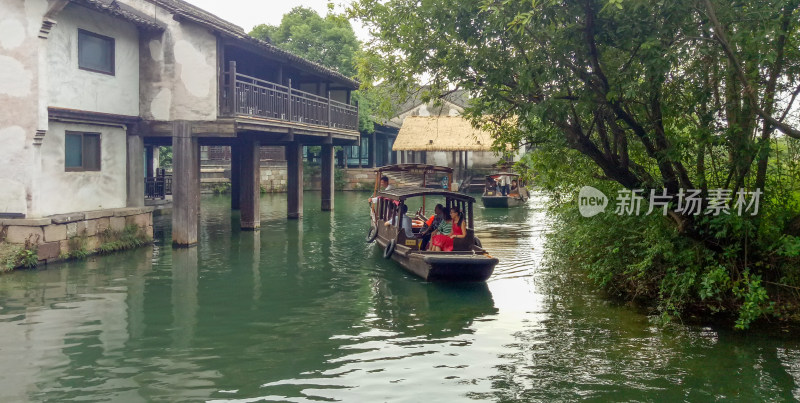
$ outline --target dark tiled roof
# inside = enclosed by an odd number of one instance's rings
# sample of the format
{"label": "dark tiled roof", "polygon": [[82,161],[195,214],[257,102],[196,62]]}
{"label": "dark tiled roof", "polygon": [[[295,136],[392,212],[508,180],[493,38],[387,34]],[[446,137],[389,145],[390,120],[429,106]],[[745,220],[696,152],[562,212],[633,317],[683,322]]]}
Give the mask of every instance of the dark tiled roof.
{"label": "dark tiled roof", "polygon": [[241,40],[248,42],[258,47],[267,52],[277,56],[283,57],[304,67],[309,70],[328,77],[334,80],[341,81],[355,89],[359,87],[360,83],[334,70],[310,61],[285,50],[279,48],[271,43],[254,38],[246,34]]}
{"label": "dark tiled roof", "polygon": [[309,70],[334,80],[343,82],[354,88],[358,88],[360,84],[356,81],[336,71],[293,54],[277,47],[268,42],[251,37],[240,27],[182,0],[147,0],[163,7],[178,16],[201,24],[209,26],[231,37],[251,44],[270,54],[285,58]]}
{"label": "dark tiled roof", "polygon": [[227,33],[239,35],[246,35],[244,29],[217,16],[187,2],[182,0],[148,0],[162,7],[179,16],[186,17],[193,20],[213,26],[218,29]]}
{"label": "dark tiled roof", "polygon": [[114,0],[71,0],[71,2],[80,5],[117,17],[132,23],[146,30],[163,31],[166,27],[153,18],[125,4],[121,4]]}

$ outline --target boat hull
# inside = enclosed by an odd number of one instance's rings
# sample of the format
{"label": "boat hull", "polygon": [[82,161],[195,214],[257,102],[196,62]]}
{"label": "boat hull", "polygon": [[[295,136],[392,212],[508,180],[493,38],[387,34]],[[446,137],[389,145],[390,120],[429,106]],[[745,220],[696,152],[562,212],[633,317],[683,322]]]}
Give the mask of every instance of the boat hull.
{"label": "boat hull", "polygon": [[482,196],[482,200],[484,207],[489,208],[502,208],[515,207],[523,204],[524,200],[521,198],[506,196]]}
{"label": "boat hull", "polygon": [[[405,270],[429,282],[480,282],[485,281],[492,275],[493,271],[499,260],[483,252],[429,252],[396,250],[390,258],[401,265]],[[377,242],[382,248],[386,248],[387,240],[379,238]]]}

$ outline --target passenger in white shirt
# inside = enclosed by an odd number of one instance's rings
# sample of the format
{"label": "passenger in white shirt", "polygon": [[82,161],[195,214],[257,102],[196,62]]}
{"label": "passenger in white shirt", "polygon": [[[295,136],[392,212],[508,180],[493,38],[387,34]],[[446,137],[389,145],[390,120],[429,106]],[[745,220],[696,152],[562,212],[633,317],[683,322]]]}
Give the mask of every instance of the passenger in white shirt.
{"label": "passenger in white shirt", "polygon": [[[406,215],[408,208],[404,203],[401,207],[402,221],[402,227],[405,232],[406,238],[414,238],[414,235],[412,227],[412,222],[411,218]],[[395,226],[396,218],[396,214],[391,220],[384,223],[385,226]]]}
{"label": "passenger in white shirt", "polygon": [[500,189],[501,193],[503,196],[507,196],[509,192],[509,190],[510,178],[506,175],[501,175],[498,182]]}

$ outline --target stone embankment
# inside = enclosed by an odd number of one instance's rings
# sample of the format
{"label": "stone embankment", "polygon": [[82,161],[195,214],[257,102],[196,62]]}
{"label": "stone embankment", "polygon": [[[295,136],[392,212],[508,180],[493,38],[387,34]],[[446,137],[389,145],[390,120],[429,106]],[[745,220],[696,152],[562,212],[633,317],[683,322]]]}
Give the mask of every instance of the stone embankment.
{"label": "stone embankment", "polygon": [[6,251],[12,248],[20,251],[25,250],[36,253],[37,263],[46,263],[76,257],[84,257],[95,253],[121,249],[151,241],[153,236],[152,207],[143,207],[139,208],[117,208],[57,215],[41,218],[11,219],[0,219],[0,242],[5,244]]}

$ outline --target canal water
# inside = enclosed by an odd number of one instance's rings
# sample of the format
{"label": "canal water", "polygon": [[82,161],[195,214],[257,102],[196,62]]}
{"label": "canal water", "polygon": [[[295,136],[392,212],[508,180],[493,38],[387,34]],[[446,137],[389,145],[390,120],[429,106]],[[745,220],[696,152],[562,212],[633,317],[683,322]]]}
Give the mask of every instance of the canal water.
{"label": "canal water", "polygon": [[557,265],[545,265],[544,235],[549,228],[543,198],[535,195],[526,207],[509,210],[476,210],[476,227],[485,247],[501,261],[487,284],[453,285],[427,284],[405,273],[395,262],[384,260],[377,246],[365,243],[367,206],[365,193],[336,193],[335,213],[319,212],[319,193],[305,193],[305,218],[287,222],[285,195],[263,196],[261,232],[239,232],[237,213],[231,213],[227,196],[209,196],[202,199],[201,242],[196,249],[171,249],[168,216],[157,218],[157,243],[151,247],[0,276],[0,402],[35,401],[242,401],[444,402],[475,401],[529,402],[538,401],[794,401],[800,397],[800,344],[796,335],[755,332],[744,334],[723,329],[678,325],[662,327],[634,309],[607,302],[582,280]]}

